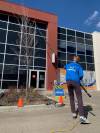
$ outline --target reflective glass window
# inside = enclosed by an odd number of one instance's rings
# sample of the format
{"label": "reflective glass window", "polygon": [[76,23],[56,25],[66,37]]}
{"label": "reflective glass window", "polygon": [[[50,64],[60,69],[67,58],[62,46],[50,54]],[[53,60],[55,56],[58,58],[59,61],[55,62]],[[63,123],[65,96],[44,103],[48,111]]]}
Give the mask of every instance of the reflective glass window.
{"label": "reflective glass window", "polygon": [[0,54],[0,63],[3,63],[4,58],[4,54]]}
{"label": "reflective glass window", "polygon": [[0,28],[7,29],[7,23],[5,22],[0,21]]}
{"label": "reflective glass window", "polygon": [[86,61],[89,63],[94,63],[94,57],[88,56],[86,56]]}
{"label": "reflective glass window", "polygon": [[86,46],[86,55],[90,55],[93,56],[93,46],[87,45]]}
{"label": "reflective glass window", "polygon": [[66,61],[58,60],[58,68],[64,68],[65,64],[66,66]]}
{"label": "reflective glass window", "polygon": [[96,70],[95,69],[95,68],[94,64],[91,64],[87,63],[87,70],[92,71]]}
{"label": "reflective glass window", "polygon": [[66,52],[66,41],[58,40],[58,49],[63,52]]}
{"label": "reflective glass window", "polygon": [[25,33],[35,34],[34,33],[35,29],[31,27],[23,26],[22,28],[22,32]]}
{"label": "reflective glass window", "polygon": [[58,52],[58,58],[61,60],[66,60],[66,53]]}
{"label": "reflective glass window", "polygon": [[79,44],[77,42],[77,54],[85,54],[85,45]]}
{"label": "reflective glass window", "polygon": [[33,48],[25,47],[21,47],[21,55],[33,56]]}
{"label": "reflective glass window", "polygon": [[7,43],[12,44],[20,45],[20,42],[21,34],[17,32],[9,31],[8,30]]}
{"label": "reflective glass window", "polygon": [[8,30],[19,31],[20,33],[21,29],[21,26],[19,25],[17,25],[9,23],[8,28]]}
{"label": "reflective glass window", "polygon": [[89,40],[85,39],[85,43],[89,45],[93,45],[93,41],[91,40]]}
{"label": "reflective glass window", "polygon": [[1,42],[5,43],[6,39],[6,30],[4,30],[0,29],[0,42]]}
{"label": "reflective glass window", "polygon": [[73,59],[73,56],[76,54],[73,54],[67,53],[67,60],[69,60],[69,61]]}
{"label": "reflective glass window", "polygon": [[46,50],[36,49],[35,50],[35,57],[41,57],[46,58]]}
{"label": "reflective glass window", "polygon": [[8,89],[12,87],[15,88],[17,88],[17,81],[3,81],[2,84],[2,88],[4,89]]}
{"label": "reflective glass window", "polygon": [[4,68],[3,79],[13,80],[17,80],[18,76],[18,66],[12,65],[4,65]]}
{"label": "reflective glass window", "polygon": [[0,64],[0,80],[2,76],[2,70],[3,64]]}
{"label": "reflective glass window", "polygon": [[84,70],[86,70],[86,63],[79,63],[83,69]]}
{"label": "reflective glass window", "polygon": [[75,43],[67,42],[67,52],[74,53],[76,53],[76,44]]}
{"label": "reflective glass window", "polygon": [[86,62],[85,57],[85,55],[78,55],[80,58],[80,62]]}
{"label": "reflective glass window", "polygon": [[67,35],[70,35],[75,36],[75,32],[76,31],[72,30],[67,29]]}
{"label": "reflective glass window", "polygon": [[66,40],[66,35],[62,34],[58,34],[58,39],[65,40]]}
{"label": "reflective glass window", "polygon": [[67,36],[67,41],[75,42],[75,37],[71,36]]}
{"label": "reflective glass window", "polygon": [[46,39],[42,37],[36,36],[35,41],[35,47],[38,48],[46,49]]}
{"label": "reflective glass window", "polygon": [[39,22],[36,22],[36,28],[43,29],[47,29],[47,24]]}
{"label": "reflective glass window", "polygon": [[0,53],[4,53],[5,48],[5,44],[1,44],[0,42]]}
{"label": "reflective glass window", "polygon": [[66,30],[67,29],[63,28],[58,27],[58,33],[66,34]]}
{"label": "reflective glass window", "polygon": [[9,16],[9,21],[12,23],[21,24],[22,22],[22,20],[21,16],[16,16],[18,15],[14,16]]}
{"label": "reflective glass window", "polygon": [[29,47],[33,47],[34,45],[34,35],[26,34],[22,34],[22,40],[21,45],[24,46]]}
{"label": "reflective glass window", "polygon": [[84,38],[84,33],[76,31],[76,35],[77,37],[81,37]]}
{"label": "reflective glass window", "polygon": [[46,36],[46,31],[44,30],[36,29],[36,35],[45,36]]}
{"label": "reflective glass window", "polygon": [[76,37],[76,41],[79,43],[84,43],[84,38],[82,38]]}
{"label": "reflective glass window", "polygon": [[27,86],[26,85],[27,71],[25,70],[20,70],[19,73],[19,84],[18,82],[19,87],[21,86],[25,87],[23,86]]}
{"label": "reflective glass window", "polygon": [[18,46],[10,45],[6,45],[6,53],[19,55],[20,51],[20,47]]}
{"label": "reflective glass window", "polygon": [[37,66],[46,67],[46,60],[41,58],[35,58],[34,61],[34,66]]}
{"label": "reflective glass window", "polygon": [[18,64],[19,62],[19,57],[15,55],[7,55],[6,53],[5,60],[5,64]]}
{"label": "reflective glass window", "polygon": [[0,14],[0,20],[7,21],[8,21],[8,15],[2,14]]}
{"label": "reflective glass window", "polygon": [[85,34],[85,38],[90,39],[92,39],[92,35],[90,34]]}

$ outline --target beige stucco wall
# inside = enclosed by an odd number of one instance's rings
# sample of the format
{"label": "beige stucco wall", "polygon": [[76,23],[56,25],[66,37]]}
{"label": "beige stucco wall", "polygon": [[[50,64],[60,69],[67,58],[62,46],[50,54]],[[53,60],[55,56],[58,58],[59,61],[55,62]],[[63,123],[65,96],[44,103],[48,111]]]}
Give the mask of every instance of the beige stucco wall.
{"label": "beige stucco wall", "polygon": [[100,92],[100,32],[93,32],[92,36],[93,34],[93,40],[94,54],[95,67],[96,77],[96,82],[97,90],[99,90]]}

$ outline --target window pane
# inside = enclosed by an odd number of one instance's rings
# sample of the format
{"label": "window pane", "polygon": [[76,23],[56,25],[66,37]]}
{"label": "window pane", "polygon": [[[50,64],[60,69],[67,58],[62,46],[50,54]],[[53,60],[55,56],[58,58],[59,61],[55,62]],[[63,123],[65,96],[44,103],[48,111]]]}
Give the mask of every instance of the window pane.
{"label": "window pane", "polygon": [[20,33],[21,29],[21,26],[9,23],[8,28],[8,30],[19,31]]}
{"label": "window pane", "polygon": [[80,62],[86,62],[85,57],[85,55],[78,55],[80,58]]}
{"label": "window pane", "polygon": [[67,60],[71,61],[70,60],[72,61],[73,57],[75,54],[73,54],[67,53]]}
{"label": "window pane", "polygon": [[79,37],[85,38],[84,37],[84,33],[80,32],[77,32],[76,30],[76,36]]}
{"label": "window pane", "polygon": [[21,47],[21,55],[33,56],[33,48],[23,47]]}
{"label": "window pane", "polygon": [[4,58],[4,54],[0,54],[0,63],[3,63]]}
{"label": "window pane", "polygon": [[18,60],[19,62],[19,57],[15,55],[7,55],[6,53],[5,60],[5,64],[19,64],[19,63]]}
{"label": "window pane", "polygon": [[92,35],[90,34],[85,34],[85,38],[90,39],[92,39]]}
{"label": "window pane", "polygon": [[44,30],[36,29],[36,35],[45,36],[46,36],[46,31]]}
{"label": "window pane", "polygon": [[85,39],[85,43],[91,45],[93,45],[93,41],[91,40],[89,40]]}
{"label": "window pane", "polygon": [[46,67],[46,60],[41,58],[35,58],[34,62],[34,66],[37,66]]}
{"label": "window pane", "polygon": [[45,72],[39,72],[39,88],[45,88]]}
{"label": "window pane", "polygon": [[63,28],[58,27],[58,33],[66,34],[66,30],[67,29]]}
{"label": "window pane", "polygon": [[66,60],[66,53],[58,52],[58,59],[62,60]]}
{"label": "window pane", "polygon": [[26,84],[27,72],[26,70],[20,70],[19,73],[19,87],[21,86],[25,87],[24,86],[26,87]]}
{"label": "window pane", "polygon": [[5,48],[5,44],[1,44],[0,42],[0,53],[4,53]]}
{"label": "window pane", "polygon": [[67,34],[70,35],[75,36],[75,31],[71,30],[67,30]]}
{"label": "window pane", "polygon": [[82,66],[83,70],[86,70],[86,63],[78,63]]}
{"label": "window pane", "polygon": [[36,22],[36,28],[43,29],[47,29],[47,24],[44,23]]}
{"label": "window pane", "polygon": [[90,55],[93,56],[93,46],[87,45],[86,46],[86,55]]}
{"label": "window pane", "polygon": [[94,63],[94,58],[90,56],[86,56],[86,61],[90,63]]}
{"label": "window pane", "polygon": [[58,39],[65,40],[66,40],[66,35],[62,34],[58,34]]}
{"label": "window pane", "polygon": [[35,70],[45,70],[47,68],[39,67],[34,67]]}
{"label": "window pane", "polygon": [[32,57],[20,56],[20,65],[22,65],[33,66],[33,58]]}
{"label": "window pane", "polygon": [[20,45],[20,42],[21,34],[17,32],[8,31],[7,43],[12,44]]}
{"label": "window pane", "polygon": [[5,22],[0,21],[0,28],[7,29],[7,23]]}
{"label": "window pane", "polygon": [[66,66],[66,61],[58,60],[58,68],[64,68],[65,64]]}
{"label": "window pane", "polygon": [[25,26],[22,27],[22,32],[25,33],[35,34],[34,33],[34,28]]}
{"label": "window pane", "polygon": [[1,63],[0,66],[0,80],[2,76],[2,69],[3,65]]}
{"label": "window pane", "polygon": [[87,70],[91,71],[95,71],[95,67],[94,64],[88,64],[87,62]]}
{"label": "window pane", "polygon": [[4,30],[0,29],[0,42],[1,42],[5,43],[6,39],[6,30]]}
{"label": "window pane", "polygon": [[35,47],[38,48],[46,49],[46,39],[45,38],[36,36],[35,43]]}
{"label": "window pane", "polygon": [[41,57],[46,58],[46,50],[36,49],[35,50],[35,57]]}
{"label": "window pane", "polygon": [[84,43],[84,38],[81,38],[77,37],[76,39],[78,43]]}
{"label": "window pane", "polygon": [[17,80],[18,76],[18,66],[10,65],[5,65],[4,68],[4,72],[3,79],[13,80]]}
{"label": "window pane", "polygon": [[19,55],[20,49],[20,47],[18,46],[10,45],[6,45],[6,53]]}
{"label": "window pane", "polygon": [[0,14],[0,20],[7,21],[8,21],[8,15]]}
{"label": "window pane", "polygon": [[58,50],[63,51],[61,52],[66,52],[66,41],[58,40]]}
{"label": "window pane", "polygon": [[77,44],[77,54],[85,54],[85,45],[81,44]]}
{"label": "window pane", "polygon": [[21,45],[24,46],[29,47],[33,47],[34,45],[34,35],[26,34],[22,34],[22,40]]}
{"label": "window pane", "polygon": [[75,42],[75,37],[71,36],[67,36],[67,41]]}
{"label": "window pane", "polygon": [[7,89],[11,87],[17,88],[17,81],[3,81],[2,83],[2,87],[3,89]]}
{"label": "window pane", "polygon": [[22,17],[20,17],[16,15],[17,16],[9,16],[9,21],[13,23],[21,24],[22,23],[21,18]]}
{"label": "window pane", "polygon": [[75,43],[67,42],[67,52],[74,53],[76,53],[76,44]]}

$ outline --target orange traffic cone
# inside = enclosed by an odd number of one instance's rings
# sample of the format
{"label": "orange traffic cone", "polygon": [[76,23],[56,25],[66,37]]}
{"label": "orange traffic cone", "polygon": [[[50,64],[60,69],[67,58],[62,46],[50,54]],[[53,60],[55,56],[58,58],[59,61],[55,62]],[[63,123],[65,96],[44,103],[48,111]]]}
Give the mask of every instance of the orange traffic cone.
{"label": "orange traffic cone", "polygon": [[61,106],[63,103],[63,97],[61,96],[59,96],[59,101],[58,101]]}
{"label": "orange traffic cone", "polygon": [[23,98],[19,98],[18,101],[17,106],[19,107],[23,107]]}

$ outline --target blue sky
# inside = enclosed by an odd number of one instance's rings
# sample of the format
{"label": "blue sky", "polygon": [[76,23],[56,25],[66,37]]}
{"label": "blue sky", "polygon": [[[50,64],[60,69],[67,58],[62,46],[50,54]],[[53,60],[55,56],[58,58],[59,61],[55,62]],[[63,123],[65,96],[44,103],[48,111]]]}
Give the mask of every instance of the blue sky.
{"label": "blue sky", "polygon": [[78,30],[87,32],[100,31],[100,0],[7,0],[10,1],[15,2],[26,6],[29,7],[41,10],[46,12],[53,13],[58,16],[58,25],[62,27],[65,27]]}

